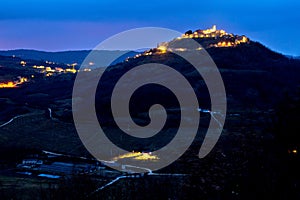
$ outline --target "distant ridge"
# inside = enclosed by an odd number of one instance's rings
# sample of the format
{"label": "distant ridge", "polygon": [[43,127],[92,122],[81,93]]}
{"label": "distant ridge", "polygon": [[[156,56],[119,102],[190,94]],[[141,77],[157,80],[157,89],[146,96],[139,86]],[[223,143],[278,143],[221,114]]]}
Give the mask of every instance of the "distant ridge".
{"label": "distant ridge", "polygon": [[[91,50],[66,51],[54,52],[50,52],[34,50],[20,49],[16,49],[18,50],[14,50],[0,51],[0,55],[5,56],[13,56],[21,58],[26,60],[27,59],[41,61],[49,61],[53,62],[66,64],[77,63],[80,65],[91,51]],[[118,55],[125,53],[123,55],[117,59],[114,63],[121,62],[127,58],[127,57],[131,57],[137,54],[137,52],[131,51],[120,51],[116,50],[114,51],[104,50],[100,50],[96,52],[99,53],[99,56],[103,57],[103,63],[107,63],[104,61],[110,60]],[[97,64],[101,66],[102,62]]]}

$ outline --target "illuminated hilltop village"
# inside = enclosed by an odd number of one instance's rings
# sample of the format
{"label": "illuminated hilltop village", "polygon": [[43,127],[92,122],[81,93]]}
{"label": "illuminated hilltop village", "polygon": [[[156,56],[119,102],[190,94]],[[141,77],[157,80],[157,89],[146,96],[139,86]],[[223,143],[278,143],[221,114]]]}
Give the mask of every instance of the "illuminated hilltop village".
{"label": "illuminated hilltop village", "polygon": [[214,26],[210,29],[202,30],[196,30],[195,32],[189,31],[188,31],[180,38],[208,38],[221,39],[224,41],[219,41],[218,43],[213,45],[213,46],[218,47],[231,47],[236,46],[243,43],[247,43],[250,41],[249,40],[245,35],[241,36],[230,34],[223,30],[217,30],[217,29],[216,25],[212,25]]}
{"label": "illuminated hilltop village", "polygon": [[236,47],[240,45],[250,43],[250,39],[243,35],[241,36],[227,33],[225,30],[218,30],[215,24],[212,28],[204,30],[188,31],[180,37],[173,39],[172,41],[159,43],[156,48],[151,49],[144,52],[136,55],[132,58],[128,57],[124,62],[128,62],[129,60],[138,58],[142,56],[146,56],[164,54],[168,52],[179,52],[195,50],[202,50],[202,48],[193,49],[183,48],[183,46],[186,46],[186,40],[191,38],[195,40],[200,43],[202,47],[206,49],[211,48],[231,48]]}
{"label": "illuminated hilltop village", "polygon": [[[158,53],[165,53],[168,51],[184,51],[189,50],[184,48],[180,48],[178,44],[180,40],[183,40],[189,38],[195,39],[197,41],[205,48],[218,47],[235,47],[242,44],[249,43],[250,41],[247,37],[243,35],[241,36],[227,33],[226,31],[217,29],[216,25],[215,24],[212,28],[204,30],[188,31],[180,37],[177,38],[169,42],[165,42],[159,43],[157,47]],[[149,55],[149,52],[146,52],[145,55]],[[178,46],[174,48],[173,46]],[[196,50],[200,50],[202,49],[198,49]],[[177,45],[173,45],[176,44],[177,42]]]}

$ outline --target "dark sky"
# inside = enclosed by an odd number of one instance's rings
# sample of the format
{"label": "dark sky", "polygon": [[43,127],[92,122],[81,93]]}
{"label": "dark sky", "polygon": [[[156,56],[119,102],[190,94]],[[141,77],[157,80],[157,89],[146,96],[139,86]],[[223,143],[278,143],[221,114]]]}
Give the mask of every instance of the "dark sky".
{"label": "dark sky", "polygon": [[0,49],[14,49],[21,48],[53,51],[77,49],[90,49],[95,47],[98,43],[115,34],[128,29],[148,26],[169,28],[182,32],[190,29],[194,30],[207,28],[215,24],[221,29],[225,29],[228,32],[238,34],[245,34],[253,40],[259,41],[274,50],[291,55],[300,55],[300,1],[296,0],[249,0],[245,1],[237,0],[221,0],[217,1],[207,0],[174,0],[170,1],[158,0],[132,0],[134,1],[109,0],[105,1],[99,0],[2,0],[0,4]]}

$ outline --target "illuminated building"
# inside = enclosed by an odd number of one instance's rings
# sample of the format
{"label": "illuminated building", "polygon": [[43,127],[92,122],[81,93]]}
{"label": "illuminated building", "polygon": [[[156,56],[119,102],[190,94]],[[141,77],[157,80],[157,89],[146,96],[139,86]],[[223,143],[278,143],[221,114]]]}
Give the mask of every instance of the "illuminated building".
{"label": "illuminated building", "polygon": [[33,68],[40,69],[44,69],[46,67],[41,65],[42,66],[40,66],[34,65]]}
{"label": "illuminated building", "polygon": [[64,69],[63,69],[59,67],[55,67],[55,71],[59,73],[64,72]]}
{"label": "illuminated building", "polygon": [[76,73],[78,71],[76,69],[68,68],[64,70],[66,71],[64,72],[71,73]]}
{"label": "illuminated building", "polygon": [[163,54],[167,52],[167,47],[162,45],[160,46],[158,46],[157,49],[159,52],[160,53],[162,53]]}
{"label": "illuminated building", "polygon": [[69,63],[68,66],[72,66],[72,68],[69,68],[65,69],[65,72],[70,73],[76,73],[77,71],[75,68],[76,65],[77,67],[77,63],[74,63],[70,65]]}
{"label": "illuminated building", "polygon": [[25,66],[26,66],[27,63],[24,61],[20,61],[20,65]]}
{"label": "illuminated building", "polygon": [[55,70],[50,67],[46,67],[45,70],[47,72],[55,72]]}

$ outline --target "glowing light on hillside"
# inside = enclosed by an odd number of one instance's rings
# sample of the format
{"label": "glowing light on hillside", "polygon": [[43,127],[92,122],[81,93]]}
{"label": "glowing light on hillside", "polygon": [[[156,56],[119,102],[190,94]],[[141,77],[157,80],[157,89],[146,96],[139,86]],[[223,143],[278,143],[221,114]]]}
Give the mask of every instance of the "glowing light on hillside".
{"label": "glowing light on hillside", "polygon": [[152,155],[149,153],[142,153],[141,155],[133,158],[135,160],[158,160],[159,159],[156,155]]}
{"label": "glowing light on hillside", "polygon": [[71,70],[70,68],[65,69],[65,73],[66,72],[69,73],[67,72],[72,73],[76,73],[77,71],[75,68],[75,66],[79,65],[77,63],[73,63],[71,64],[67,64],[67,66],[72,66]]}
{"label": "glowing light on hillside", "polygon": [[127,153],[114,158],[112,159],[115,161],[122,159],[126,159],[141,160],[157,160],[159,159],[158,156],[154,155],[150,152],[149,153],[137,152],[129,152]]}
{"label": "glowing light on hillside", "polygon": [[19,82],[18,80],[17,84],[23,84],[24,82],[28,82],[28,79],[25,77],[17,77],[19,78]]}
{"label": "glowing light on hillside", "polygon": [[0,88],[16,88],[17,87],[15,83],[11,81],[4,83],[0,83]]}
{"label": "glowing light on hillside", "polygon": [[50,67],[47,67],[45,68],[46,72],[55,72],[55,70]]}
{"label": "glowing light on hillside", "polygon": [[65,71],[63,70],[65,69],[63,69],[59,67],[55,67],[55,71],[60,73]]}
{"label": "glowing light on hillside", "polygon": [[66,71],[64,72],[75,73],[78,71],[76,69],[70,68],[72,69],[68,68],[64,70]]}
{"label": "glowing light on hillside", "polygon": [[175,48],[174,51],[182,52],[187,51],[187,48]]}
{"label": "glowing light on hillside", "polygon": [[298,150],[296,149],[288,149],[288,153],[290,154],[294,154],[294,155],[298,154]]}
{"label": "glowing light on hillside", "polygon": [[158,49],[160,54],[161,52],[163,54],[167,52],[167,47],[165,46],[161,46],[163,45],[157,47],[157,51]]}
{"label": "glowing light on hillside", "polygon": [[205,34],[209,34],[213,33],[217,31],[216,26],[217,25],[212,25],[214,26],[210,29],[205,30],[201,31]]}
{"label": "glowing light on hillside", "polygon": [[237,38],[235,42],[237,44],[245,43],[249,42],[249,40],[246,36],[242,36],[242,37]]}
{"label": "glowing light on hillside", "polygon": [[55,62],[48,61],[44,61],[48,64],[55,64]]}
{"label": "glowing light on hillside", "polygon": [[44,69],[46,67],[41,65],[42,66],[40,66],[34,65],[33,68],[40,69]]}
{"label": "glowing light on hillside", "polygon": [[20,61],[20,65],[25,66],[26,66],[27,63],[24,61]]}
{"label": "glowing light on hillside", "polygon": [[[223,38],[228,41],[223,41],[219,42],[216,44],[211,45],[211,47],[233,47],[243,43],[248,43],[249,41],[249,39],[245,36],[240,36],[227,33],[225,30],[218,30],[216,26],[215,24],[213,27],[205,30],[197,30],[194,32],[182,34],[181,39],[184,38],[210,38],[219,39]],[[229,39],[232,42],[228,42]]]}
{"label": "glowing light on hillside", "polygon": [[134,58],[138,58],[138,57],[142,56],[142,54],[138,54],[134,56]]}
{"label": "glowing light on hillside", "polygon": [[148,56],[153,54],[152,53],[151,51],[150,51],[148,51],[143,54],[144,55]]}
{"label": "glowing light on hillside", "polygon": [[[245,36],[235,36],[235,42],[234,40],[234,42],[226,41],[219,42],[215,45],[213,46],[218,47],[231,47],[239,45],[243,43],[248,43],[249,41],[249,39]],[[230,36],[230,37],[234,37],[234,36]]]}
{"label": "glowing light on hillside", "polygon": [[231,47],[235,46],[235,43],[231,42],[222,41],[224,42],[220,42],[215,46],[218,47]]}
{"label": "glowing light on hillside", "polygon": [[0,83],[0,88],[15,88],[19,86],[17,85],[20,85],[26,82],[28,82],[28,79],[25,77],[23,77],[19,76],[17,81],[11,81]]}

